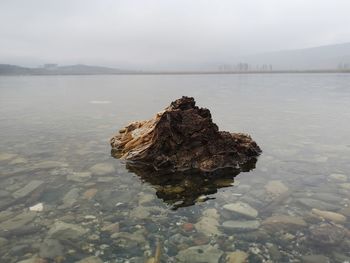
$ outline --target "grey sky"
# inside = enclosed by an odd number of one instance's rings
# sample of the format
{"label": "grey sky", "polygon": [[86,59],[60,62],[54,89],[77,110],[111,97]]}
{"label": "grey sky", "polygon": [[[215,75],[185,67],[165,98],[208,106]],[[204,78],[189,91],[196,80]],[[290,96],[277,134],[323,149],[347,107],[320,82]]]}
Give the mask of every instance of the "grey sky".
{"label": "grey sky", "polygon": [[302,48],[350,41],[350,0],[344,0],[210,0],[81,0],[0,0],[0,63],[21,64],[31,66],[49,62],[63,64],[81,63],[130,68],[180,68],[224,62],[238,55],[286,49]]}

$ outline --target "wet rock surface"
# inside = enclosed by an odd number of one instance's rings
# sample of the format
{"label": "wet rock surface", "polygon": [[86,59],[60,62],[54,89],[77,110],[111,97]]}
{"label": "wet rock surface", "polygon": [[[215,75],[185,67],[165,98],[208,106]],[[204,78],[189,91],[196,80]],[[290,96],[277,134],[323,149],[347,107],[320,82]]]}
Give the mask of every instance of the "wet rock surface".
{"label": "wet rock surface", "polygon": [[134,122],[128,125],[110,140],[113,156],[123,159],[150,164],[157,170],[162,169],[178,170],[195,169],[202,171],[212,171],[216,169],[226,167],[239,168],[244,166],[244,164],[253,160],[261,153],[259,146],[253,141],[249,135],[238,133],[232,133],[220,131],[215,123],[212,122],[210,111],[207,109],[197,107],[193,98],[187,97],[183,97],[175,101],[163,111],[157,114],[153,119],[146,121]]}

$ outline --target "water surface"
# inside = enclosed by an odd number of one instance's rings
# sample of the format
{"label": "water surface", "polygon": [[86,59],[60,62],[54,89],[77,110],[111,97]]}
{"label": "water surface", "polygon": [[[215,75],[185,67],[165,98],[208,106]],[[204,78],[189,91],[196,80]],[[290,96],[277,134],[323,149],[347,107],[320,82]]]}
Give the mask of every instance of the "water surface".
{"label": "water surface", "polygon": [[[224,262],[230,256],[237,256],[237,250],[251,262],[343,262],[350,261],[350,200],[350,135],[350,74],[264,74],[256,75],[130,76],[26,76],[0,77],[0,262],[18,262],[25,259],[40,257],[50,262],[75,262],[93,255],[105,262],[143,262],[154,255],[157,244],[162,250],[161,262]],[[255,169],[232,177],[209,181],[190,179],[185,184],[202,185],[191,196],[181,180],[153,180],[130,171],[124,163],[111,157],[108,140],[117,130],[134,120],[149,119],[173,100],[183,95],[196,97],[197,105],[209,108],[220,130],[250,133],[263,150]],[[188,205],[174,210],[174,205],[188,196],[192,198]]]}

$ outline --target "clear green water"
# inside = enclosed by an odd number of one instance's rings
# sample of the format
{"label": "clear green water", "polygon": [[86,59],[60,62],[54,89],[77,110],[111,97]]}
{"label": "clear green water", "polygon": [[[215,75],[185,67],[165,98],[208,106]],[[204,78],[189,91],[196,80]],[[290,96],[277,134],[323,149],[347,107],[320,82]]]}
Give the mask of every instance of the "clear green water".
{"label": "clear green water", "polygon": [[[18,262],[25,259],[46,258],[46,262],[75,262],[94,255],[104,262],[144,262],[154,255],[157,244],[161,247],[161,262],[223,262],[238,249],[246,253],[249,262],[342,262],[350,261],[350,168],[350,74],[266,74],[262,75],[164,76],[62,76],[0,77],[0,262]],[[127,170],[124,163],[110,156],[109,138],[120,128],[134,120],[148,119],[181,95],[194,96],[199,106],[210,108],[214,120],[222,130],[250,133],[263,150],[254,170],[237,175],[234,179],[203,181],[189,178],[187,183],[201,186],[192,195],[179,184],[165,180],[146,180]],[[185,196],[194,197],[194,205],[172,209]]]}

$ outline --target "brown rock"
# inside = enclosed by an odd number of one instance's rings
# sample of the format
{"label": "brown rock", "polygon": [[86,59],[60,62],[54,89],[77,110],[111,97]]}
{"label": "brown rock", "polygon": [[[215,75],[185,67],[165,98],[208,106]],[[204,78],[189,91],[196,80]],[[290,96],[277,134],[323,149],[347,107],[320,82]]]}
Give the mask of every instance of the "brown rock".
{"label": "brown rock", "polygon": [[96,194],[98,190],[94,188],[91,188],[84,192],[83,197],[85,199],[92,199]]}
{"label": "brown rock", "polygon": [[253,141],[249,135],[238,133],[231,133],[218,130],[217,125],[212,122],[210,111],[207,109],[197,107],[193,98],[187,97],[183,97],[175,101],[163,111],[157,114],[153,119],[145,121],[134,122],[128,125],[110,140],[112,148],[112,155],[122,159],[150,164],[156,169],[166,169],[177,170],[198,169],[201,171],[212,171],[218,168],[231,167],[243,169],[246,164],[252,161],[255,165],[256,158],[261,152],[259,146]]}
{"label": "brown rock", "polygon": [[182,225],[182,229],[187,232],[190,231],[192,231],[194,229],[194,225],[191,223],[185,223],[183,224]]}

